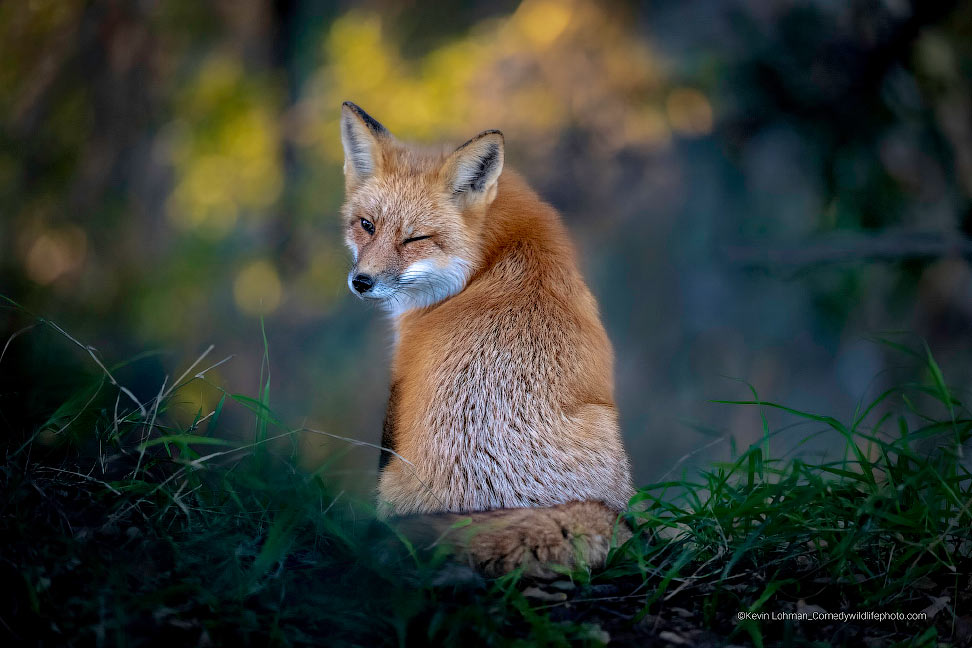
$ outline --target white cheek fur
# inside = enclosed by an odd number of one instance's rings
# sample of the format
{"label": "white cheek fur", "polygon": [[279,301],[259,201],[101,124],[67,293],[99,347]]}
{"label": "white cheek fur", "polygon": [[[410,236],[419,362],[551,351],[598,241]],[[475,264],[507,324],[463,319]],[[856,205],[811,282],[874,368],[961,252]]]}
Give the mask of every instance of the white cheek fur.
{"label": "white cheek fur", "polygon": [[414,262],[405,269],[398,278],[398,284],[393,294],[387,297],[384,305],[394,318],[411,309],[429,306],[439,302],[459,292],[464,288],[469,277],[470,264],[462,258],[452,256],[447,263],[441,265],[427,259]]}

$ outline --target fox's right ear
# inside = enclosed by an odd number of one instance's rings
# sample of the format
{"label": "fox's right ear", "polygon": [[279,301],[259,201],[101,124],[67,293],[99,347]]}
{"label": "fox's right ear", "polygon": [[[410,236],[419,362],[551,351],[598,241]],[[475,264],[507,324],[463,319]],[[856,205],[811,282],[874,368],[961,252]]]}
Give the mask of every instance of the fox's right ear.
{"label": "fox's right ear", "polygon": [[345,101],[342,106],[341,133],[345,157],[344,172],[348,184],[354,184],[371,176],[377,171],[380,164],[380,145],[382,140],[391,136],[388,130],[358,106],[350,101]]}

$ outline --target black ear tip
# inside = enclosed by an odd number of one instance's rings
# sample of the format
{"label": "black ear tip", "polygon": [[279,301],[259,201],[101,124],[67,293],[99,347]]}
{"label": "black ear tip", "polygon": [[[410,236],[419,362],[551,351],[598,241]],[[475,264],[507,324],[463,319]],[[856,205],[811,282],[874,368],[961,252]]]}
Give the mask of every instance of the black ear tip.
{"label": "black ear tip", "polygon": [[493,129],[484,131],[464,143],[455,150],[458,151],[470,145],[489,137],[498,136],[501,147],[505,145],[505,139],[501,131]]}
{"label": "black ear tip", "polygon": [[358,105],[351,101],[344,101],[342,104],[342,109],[346,110],[358,115],[364,114],[364,112]]}
{"label": "black ear tip", "polygon": [[490,137],[498,137],[501,143],[505,143],[505,138],[503,134],[500,130],[492,129],[482,132],[470,141],[474,141]]}
{"label": "black ear tip", "polygon": [[383,135],[387,133],[386,128],[377,121],[356,104],[350,101],[344,101],[342,104],[342,110],[349,111],[358,117],[371,131],[377,135]]}

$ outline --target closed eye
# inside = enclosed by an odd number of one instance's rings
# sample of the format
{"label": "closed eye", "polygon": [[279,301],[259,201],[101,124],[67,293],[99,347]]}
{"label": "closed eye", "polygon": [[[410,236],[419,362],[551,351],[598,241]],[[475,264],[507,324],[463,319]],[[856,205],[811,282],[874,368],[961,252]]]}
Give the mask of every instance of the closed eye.
{"label": "closed eye", "polygon": [[402,241],[403,245],[414,242],[422,240],[431,238],[433,235],[423,235],[409,238]]}

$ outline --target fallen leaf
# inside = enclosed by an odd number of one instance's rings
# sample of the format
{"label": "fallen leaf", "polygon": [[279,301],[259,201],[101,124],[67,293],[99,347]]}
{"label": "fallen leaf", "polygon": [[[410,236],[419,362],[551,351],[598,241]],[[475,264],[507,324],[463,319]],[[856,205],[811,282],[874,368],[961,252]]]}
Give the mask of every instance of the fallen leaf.
{"label": "fallen leaf", "polygon": [[806,613],[808,614],[816,612],[817,613],[826,613],[825,609],[817,605],[812,604],[808,604],[802,599],[798,599],[796,606],[796,611],[800,613]]}
{"label": "fallen leaf", "polygon": [[933,580],[926,576],[923,576],[912,582],[912,586],[918,589],[926,590],[930,590],[934,589],[938,587],[936,583]]}
{"label": "fallen leaf", "polygon": [[658,636],[661,639],[677,645],[684,645],[688,643],[688,640],[680,635],[670,631],[661,631]]}
{"label": "fallen leaf", "polygon": [[934,598],[932,603],[921,611],[927,615],[929,620],[934,618],[939,612],[945,608],[950,600],[949,596],[940,597]]}
{"label": "fallen leaf", "polygon": [[550,602],[557,602],[564,601],[568,598],[565,592],[548,592],[537,587],[529,587],[522,592],[525,597],[541,601]]}

